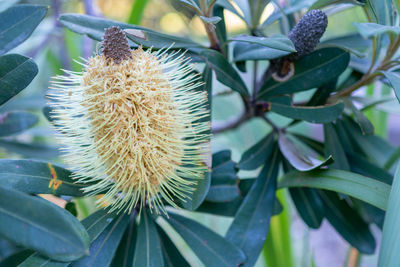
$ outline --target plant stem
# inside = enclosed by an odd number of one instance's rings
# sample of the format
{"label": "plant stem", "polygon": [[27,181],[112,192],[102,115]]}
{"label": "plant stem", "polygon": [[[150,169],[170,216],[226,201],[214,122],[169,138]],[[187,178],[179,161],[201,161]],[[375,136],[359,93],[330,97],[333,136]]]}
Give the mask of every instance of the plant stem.
{"label": "plant stem", "polygon": [[253,89],[252,98],[252,102],[255,102],[257,96],[257,92],[258,90],[257,91],[258,82],[257,84],[258,65],[258,61],[254,61],[253,64]]}
{"label": "plant stem", "polygon": [[[219,51],[221,51],[220,45],[215,30],[215,25],[211,24],[204,21],[203,22],[210,44],[210,48]],[[207,5],[207,0],[200,0],[199,2],[201,11],[203,16],[206,17],[212,17],[212,6],[209,8]]]}
{"label": "plant stem", "polygon": [[212,133],[217,134],[225,131],[234,129],[241,125],[242,123],[246,121],[250,118],[252,117],[249,112],[244,112],[239,116],[237,117],[226,121],[222,123],[213,122],[212,125]]}

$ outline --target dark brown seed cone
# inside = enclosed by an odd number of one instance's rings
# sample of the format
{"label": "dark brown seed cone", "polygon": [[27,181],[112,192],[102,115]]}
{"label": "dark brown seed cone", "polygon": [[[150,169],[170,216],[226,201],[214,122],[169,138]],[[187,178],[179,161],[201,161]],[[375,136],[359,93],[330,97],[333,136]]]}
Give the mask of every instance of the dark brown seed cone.
{"label": "dark brown seed cone", "polygon": [[132,58],[131,51],[129,44],[126,38],[125,32],[121,30],[118,26],[113,26],[106,29],[104,34],[102,43],[103,47],[103,51],[102,52],[104,56],[108,59],[113,59],[114,63],[118,64],[122,61],[127,59]]}

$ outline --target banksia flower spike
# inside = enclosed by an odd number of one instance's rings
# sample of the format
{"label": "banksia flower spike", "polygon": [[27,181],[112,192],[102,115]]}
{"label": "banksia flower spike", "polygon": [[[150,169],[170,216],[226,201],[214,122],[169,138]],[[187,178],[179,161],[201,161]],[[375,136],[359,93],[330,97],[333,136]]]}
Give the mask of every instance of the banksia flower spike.
{"label": "banksia flower spike", "polygon": [[174,198],[185,200],[193,191],[197,179],[201,179],[208,168],[205,164],[209,153],[208,146],[210,123],[202,120],[210,115],[205,106],[207,97],[205,92],[196,90],[201,84],[199,75],[193,75],[193,70],[187,59],[175,52],[168,54],[166,50],[154,52],[140,48],[131,51],[123,31],[117,27],[110,27],[104,33],[102,54],[93,57],[84,62],[82,72],[64,71],[68,75],[55,77],[50,96],[54,121],[58,133],[57,138],[63,147],[63,156],[78,182],[88,183],[85,191],[91,194],[104,194],[99,200],[100,204],[110,205],[110,210],[127,211],[146,205],[157,213],[165,211],[163,202],[175,206]]}
{"label": "banksia flower spike", "polygon": [[314,51],[324,33],[326,29],[328,24],[328,20],[326,15],[323,11],[319,10],[311,10],[300,19],[300,20],[290,32],[288,37],[293,43],[297,52],[281,58],[275,60],[271,60],[271,64],[272,68],[275,73],[273,76],[277,81],[283,80],[287,77],[294,73],[294,69],[293,62],[306,55]]}

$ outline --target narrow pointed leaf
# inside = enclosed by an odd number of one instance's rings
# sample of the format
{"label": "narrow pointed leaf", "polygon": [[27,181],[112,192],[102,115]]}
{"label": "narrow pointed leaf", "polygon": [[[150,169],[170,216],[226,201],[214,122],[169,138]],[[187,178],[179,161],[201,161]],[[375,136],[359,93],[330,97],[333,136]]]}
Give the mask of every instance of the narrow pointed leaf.
{"label": "narrow pointed leaf", "polygon": [[179,251],[175,245],[165,232],[159,227],[157,227],[158,232],[161,240],[161,245],[164,257],[164,262],[166,267],[173,267],[177,266],[182,267],[187,267],[191,266],[189,264]]}
{"label": "narrow pointed leaf", "polygon": [[137,227],[136,223],[134,219],[131,219],[115,254],[114,257],[113,261],[111,265],[113,267],[125,267],[132,266],[133,262],[134,262],[133,258],[134,258],[135,249],[137,233]]}
{"label": "narrow pointed leaf", "polygon": [[322,190],[318,190],[319,194],[324,206],[325,216],[332,225],[339,233],[343,238],[362,253],[366,254],[370,254],[374,253],[376,243],[367,223],[363,221],[363,218],[352,208],[348,204],[345,199],[340,199],[338,195],[332,192]]}
{"label": "narrow pointed leaf", "polygon": [[333,161],[331,156],[324,160],[323,161],[318,159],[313,155],[310,154],[303,150],[284,134],[280,132],[278,142],[280,150],[285,158],[286,158],[293,167],[300,171],[307,171],[315,169],[328,164]]}
{"label": "narrow pointed leaf", "polygon": [[18,160],[0,159],[0,186],[9,189],[13,189],[32,194],[49,194],[60,195],[83,196],[82,190],[85,185],[76,183],[72,180],[70,171],[58,166],[43,162],[30,160]]}
{"label": "narrow pointed leaf", "polygon": [[269,159],[269,163],[265,165],[256,181],[252,186],[250,191],[245,198],[237,213],[233,222],[228,230],[226,237],[227,239],[245,252],[246,256],[246,261],[243,266],[254,266],[265,242],[269,228],[270,218],[272,216],[275,197],[277,178],[280,162],[279,156],[277,147]]}
{"label": "narrow pointed leaf", "polygon": [[12,135],[23,131],[31,127],[35,124],[36,124],[38,120],[37,116],[31,113],[19,111],[14,111],[16,112],[9,112],[1,114],[0,115],[0,137]]}
{"label": "narrow pointed leaf", "polygon": [[86,256],[77,261],[73,262],[70,266],[72,267],[103,266],[109,266],[113,258],[115,252],[129,222],[130,216],[125,214],[121,214],[113,220],[90,245],[89,256]]}
{"label": "narrow pointed leaf", "polygon": [[156,227],[156,225],[151,216],[149,211],[147,209],[142,211],[139,224],[137,229],[138,233],[136,241],[134,258],[132,266],[136,267],[164,266],[164,262],[162,252],[160,240]]}
{"label": "narrow pointed leaf", "polygon": [[0,186],[0,220],[3,224],[0,228],[0,235],[8,239],[21,246],[35,250],[44,255],[56,260],[65,261],[70,261],[75,260],[83,256],[87,252],[89,245],[89,237],[87,232],[77,219],[68,212],[45,200],[38,197],[30,196],[12,189],[6,189]]}
{"label": "narrow pointed leaf", "polygon": [[346,170],[346,171],[350,170],[350,168],[346,155],[339,138],[332,123],[328,124],[324,124],[323,128],[324,130],[325,155],[326,156],[332,155],[334,162],[329,166],[335,169]]}
{"label": "narrow pointed leaf", "polygon": [[252,44],[248,42],[233,42],[233,62],[240,62],[250,60],[269,60],[279,58],[291,54],[292,52],[260,45],[258,44]]}
{"label": "narrow pointed leaf", "polygon": [[272,152],[274,145],[276,141],[276,135],[273,133],[271,133],[257,143],[246,151],[242,156],[238,164],[238,169],[248,170],[252,170],[257,168],[266,162],[266,160]]}
{"label": "narrow pointed leaf", "polygon": [[388,184],[378,181],[374,179],[357,174],[345,171],[330,169],[326,170],[316,170],[309,172],[303,172],[293,171],[286,174],[280,179],[278,186],[279,188],[290,187],[309,187],[329,190],[345,194],[361,200],[383,210],[386,210],[390,188]]}
{"label": "narrow pointed leaf", "polygon": [[393,184],[390,193],[388,205],[383,229],[381,249],[379,254],[378,267],[391,266],[398,266],[400,263],[400,255],[398,252],[400,249],[400,233],[398,230],[398,223],[400,220],[400,164],[399,164],[395,175]]}
{"label": "narrow pointed leaf", "polygon": [[245,261],[245,254],[238,248],[219,235],[200,224],[192,220],[179,215],[170,213],[169,216],[168,223],[177,231],[196,254],[205,266],[238,266]]}
{"label": "narrow pointed leaf", "polygon": [[290,40],[290,39],[285,36],[260,37],[256,36],[239,36],[232,38],[231,41],[242,42],[259,45],[261,46],[268,47],[273,49],[285,51],[290,52],[296,52],[295,48],[293,44]]}
{"label": "narrow pointed leaf", "polygon": [[344,106],[343,102],[339,102],[335,104],[331,105],[317,106],[313,107],[299,106],[290,106],[271,102],[271,111],[290,118],[302,120],[307,121],[313,123],[327,123],[333,121],[339,117],[343,113]]}
{"label": "narrow pointed leaf", "polygon": [[28,158],[41,159],[51,159],[60,156],[60,152],[58,148],[40,144],[36,144],[24,143],[13,141],[6,140],[0,139],[0,147],[7,150],[10,153],[15,153],[23,156]]}
{"label": "narrow pointed leaf", "polygon": [[216,51],[208,49],[209,50],[204,50],[201,54],[208,66],[213,69],[216,75],[218,81],[227,86],[231,89],[243,95],[248,96],[249,94],[245,84],[241,77],[228,61],[227,61],[223,55]]}
{"label": "narrow pointed leaf", "polygon": [[394,72],[382,71],[382,72],[389,81],[391,85],[394,90],[396,96],[399,102],[400,102],[400,74]]}
{"label": "narrow pointed leaf", "polygon": [[[88,233],[89,237],[91,243],[97,239],[97,238],[112,221],[115,216],[115,213],[108,213],[106,210],[102,209],[95,212],[87,217],[81,222],[84,227]],[[71,263],[58,262],[42,256],[36,252],[27,258],[19,267],[41,266],[42,267],[60,267],[69,266]]]}
{"label": "narrow pointed leaf", "polygon": [[2,105],[29,85],[38,72],[37,66],[34,61],[26,57],[20,55],[14,54],[8,54],[0,57],[0,105]]}
{"label": "narrow pointed leaf", "polygon": [[294,93],[318,87],[330,81],[338,76],[347,68],[350,58],[349,53],[339,48],[324,48],[315,51],[312,53],[304,57],[295,63],[295,73],[291,78],[283,82],[278,82],[273,79],[270,79],[263,84],[259,91],[258,99],[265,100],[273,96],[283,94]]}
{"label": "narrow pointed leaf", "polygon": [[0,13],[0,55],[1,55],[14,48],[27,39],[31,34],[44,17],[47,11],[47,7],[39,5],[16,5]]}
{"label": "narrow pointed leaf", "polygon": [[132,29],[140,31],[144,35],[145,39],[131,35],[127,35],[131,40],[146,47],[152,47],[160,49],[169,47],[172,43],[174,48],[183,48],[204,49],[203,46],[188,39],[165,34],[161,33],[135,25],[127,24],[92,16],[76,14],[63,14],[59,17],[59,21],[70,30],[79,34],[84,34],[93,39],[101,41],[105,29],[114,26],[118,26],[122,29]]}
{"label": "narrow pointed leaf", "polygon": [[310,228],[317,229],[321,226],[322,221],[324,217],[323,214],[323,207],[320,199],[318,195],[314,189],[310,188],[289,188],[290,195],[295,205],[296,209],[303,220]]}

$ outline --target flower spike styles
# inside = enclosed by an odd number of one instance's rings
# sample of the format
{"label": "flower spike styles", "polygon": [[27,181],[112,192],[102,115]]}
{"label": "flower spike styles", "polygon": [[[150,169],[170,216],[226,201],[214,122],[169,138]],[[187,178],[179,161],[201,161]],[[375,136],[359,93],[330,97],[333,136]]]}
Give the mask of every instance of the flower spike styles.
{"label": "flower spike styles", "polygon": [[157,213],[165,211],[164,202],[176,207],[174,199],[186,200],[194,190],[197,179],[202,179],[208,168],[206,164],[210,147],[204,144],[209,142],[210,122],[203,119],[209,117],[209,112],[206,107],[207,93],[197,89],[202,85],[199,75],[193,75],[193,69],[186,58],[174,51],[168,54],[166,50],[154,52],[140,48],[131,51],[123,30],[113,26],[106,30],[103,40],[103,53],[90,58],[82,64],[85,69],[80,73],[65,70],[66,76],[58,76],[54,78],[49,96],[53,110],[54,125],[57,130],[57,138],[63,147],[63,156],[78,182],[88,183],[85,191],[91,194],[103,194],[98,203],[110,206],[110,211],[118,210],[128,212],[146,205]]}

